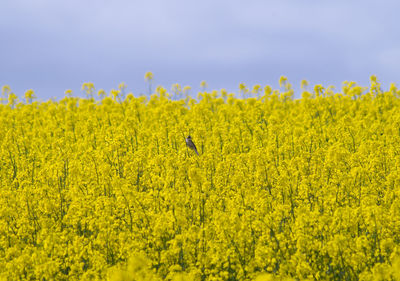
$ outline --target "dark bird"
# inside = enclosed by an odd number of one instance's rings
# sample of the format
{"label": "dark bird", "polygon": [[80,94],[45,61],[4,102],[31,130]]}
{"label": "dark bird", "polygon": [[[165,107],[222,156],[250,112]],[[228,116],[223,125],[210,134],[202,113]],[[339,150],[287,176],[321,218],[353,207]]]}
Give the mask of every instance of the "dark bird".
{"label": "dark bird", "polygon": [[196,152],[197,155],[199,155],[199,154],[195,145],[192,140],[190,134],[186,139],[186,143],[187,147],[188,147]]}

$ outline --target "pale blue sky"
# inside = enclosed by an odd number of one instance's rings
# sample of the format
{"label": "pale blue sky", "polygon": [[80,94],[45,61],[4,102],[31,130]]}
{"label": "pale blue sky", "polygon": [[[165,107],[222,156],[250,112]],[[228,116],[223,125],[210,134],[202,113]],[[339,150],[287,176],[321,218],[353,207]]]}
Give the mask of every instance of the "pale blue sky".
{"label": "pale blue sky", "polygon": [[278,87],[278,78],[284,74],[297,89],[302,79],[307,79],[313,84],[319,84],[340,86],[344,80],[353,80],[367,86],[370,74],[376,74],[386,89],[391,81],[400,84],[400,25],[398,21],[399,1],[327,1],[297,0],[263,1],[257,0],[203,1],[157,0],[136,1],[118,0],[111,1],[101,0],[0,0],[0,85],[9,84],[16,94],[20,96],[28,89],[33,88],[42,101],[52,97],[62,98],[66,89],[73,89],[75,95],[82,95],[80,88],[83,82],[93,82],[97,89],[103,88],[107,91],[118,86],[121,81],[128,85],[127,90],[139,95],[147,90],[143,75],[147,71],[153,71],[156,85],[162,85],[169,89],[173,83],[192,86],[196,95],[201,80],[207,80],[210,89],[226,88],[230,91],[237,91],[239,83],[243,82],[250,87],[256,83]]}

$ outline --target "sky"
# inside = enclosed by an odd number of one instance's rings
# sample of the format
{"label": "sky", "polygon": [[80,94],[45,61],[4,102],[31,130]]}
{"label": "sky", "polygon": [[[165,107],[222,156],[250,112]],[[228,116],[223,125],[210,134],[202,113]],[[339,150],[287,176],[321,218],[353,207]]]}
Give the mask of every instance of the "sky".
{"label": "sky", "polygon": [[209,90],[224,88],[232,92],[238,92],[238,83],[245,83],[249,88],[256,84],[279,87],[279,77],[284,75],[294,87],[296,96],[300,96],[299,84],[303,78],[312,84],[334,85],[339,92],[342,81],[355,81],[363,86],[368,86],[370,75],[376,74],[384,89],[392,82],[400,84],[400,25],[398,21],[399,1],[390,0],[370,1],[263,0],[231,0],[227,1],[209,0],[196,1],[188,0],[148,0],[144,1],[126,0],[0,0],[0,86],[8,84],[18,96],[23,97],[25,90],[32,89],[40,100],[63,98],[65,90],[72,89],[75,96],[83,96],[81,85],[85,82],[93,82],[96,89],[115,90],[122,81],[128,85],[126,91],[139,95],[147,92],[148,87],[143,76],[148,70],[154,73],[154,86],[162,85],[169,90],[174,83],[191,86],[194,96],[200,88],[200,82],[206,80]]}

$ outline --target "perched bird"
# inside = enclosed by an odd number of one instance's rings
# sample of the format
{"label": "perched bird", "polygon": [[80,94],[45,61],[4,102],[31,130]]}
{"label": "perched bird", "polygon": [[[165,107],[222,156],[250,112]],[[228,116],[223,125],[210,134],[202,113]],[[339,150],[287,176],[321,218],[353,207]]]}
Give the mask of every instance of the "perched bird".
{"label": "perched bird", "polygon": [[190,134],[186,139],[186,143],[187,147],[188,147],[195,151],[198,156],[199,154],[195,145],[192,140]]}

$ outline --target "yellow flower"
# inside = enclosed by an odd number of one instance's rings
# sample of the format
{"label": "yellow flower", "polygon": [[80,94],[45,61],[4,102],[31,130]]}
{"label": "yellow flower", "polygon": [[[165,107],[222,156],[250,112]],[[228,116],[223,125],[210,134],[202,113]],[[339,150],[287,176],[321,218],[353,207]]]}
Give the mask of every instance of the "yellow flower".
{"label": "yellow flower", "polygon": [[301,82],[301,89],[304,90],[305,90],[308,85],[309,85],[308,81],[303,79]]}
{"label": "yellow flower", "polygon": [[91,98],[95,89],[94,84],[91,82],[87,82],[82,84],[82,90],[85,91],[87,97],[90,98]]}
{"label": "yellow flower", "polygon": [[272,88],[268,85],[267,84],[264,88],[264,93],[267,97],[268,96],[272,93]]}
{"label": "yellow flower", "polygon": [[227,97],[228,93],[226,89],[221,89],[220,92],[222,97],[225,98]]}
{"label": "yellow flower", "polygon": [[253,94],[258,94],[259,93],[261,89],[261,85],[254,85],[252,91]]}
{"label": "yellow flower", "polygon": [[167,95],[167,91],[164,87],[160,86],[159,85],[156,89],[156,92],[159,93],[160,96],[165,96]]}
{"label": "yellow flower", "polygon": [[239,86],[239,91],[245,93],[249,92],[248,91],[248,90],[245,84],[244,83],[240,83]]}
{"label": "yellow flower", "polygon": [[9,85],[4,85],[2,88],[2,93],[3,95],[11,93],[11,89]]}
{"label": "yellow flower", "polygon": [[317,96],[318,96],[323,93],[324,87],[321,85],[319,84],[314,86],[314,91],[316,95]]}
{"label": "yellow flower", "polygon": [[122,91],[118,90],[113,89],[112,88],[111,93],[113,100],[116,100],[121,92]]}
{"label": "yellow flower", "polygon": [[180,84],[179,83],[175,83],[174,85],[173,83],[172,90],[175,94],[178,94],[182,92],[182,89]]}
{"label": "yellow flower", "polygon": [[390,87],[389,92],[393,92],[393,93],[397,92],[397,90],[396,83],[390,83]]}
{"label": "yellow flower", "polygon": [[8,96],[8,105],[13,106],[15,105],[18,100],[18,98],[14,93],[10,93]]}
{"label": "yellow flower", "polygon": [[183,91],[186,95],[191,89],[191,87],[190,86],[186,86],[184,88],[183,86]]}
{"label": "yellow flower", "polygon": [[287,77],[283,76],[281,76],[279,80],[279,84],[281,88],[282,87],[286,84],[287,80]]}
{"label": "yellow flower", "polygon": [[306,91],[305,90],[302,94],[302,98],[305,100],[310,98],[312,95],[310,92]]}
{"label": "yellow flower", "polygon": [[119,84],[118,89],[121,91],[125,90],[127,87],[127,85],[123,82]]}
{"label": "yellow flower", "polygon": [[85,82],[87,83],[83,83],[82,86],[82,90],[88,91],[92,91],[94,88],[94,84],[91,82]]}
{"label": "yellow flower", "polygon": [[104,98],[106,95],[106,91],[104,89],[100,89],[97,94],[99,97]]}
{"label": "yellow flower", "polygon": [[28,104],[30,102],[35,98],[36,98],[36,97],[33,90],[31,89],[30,89],[26,91],[24,97],[25,95],[25,98]]}
{"label": "yellow flower", "polygon": [[153,76],[154,77],[152,72],[146,72],[144,77],[145,79],[145,81],[151,82],[153,80]]}

